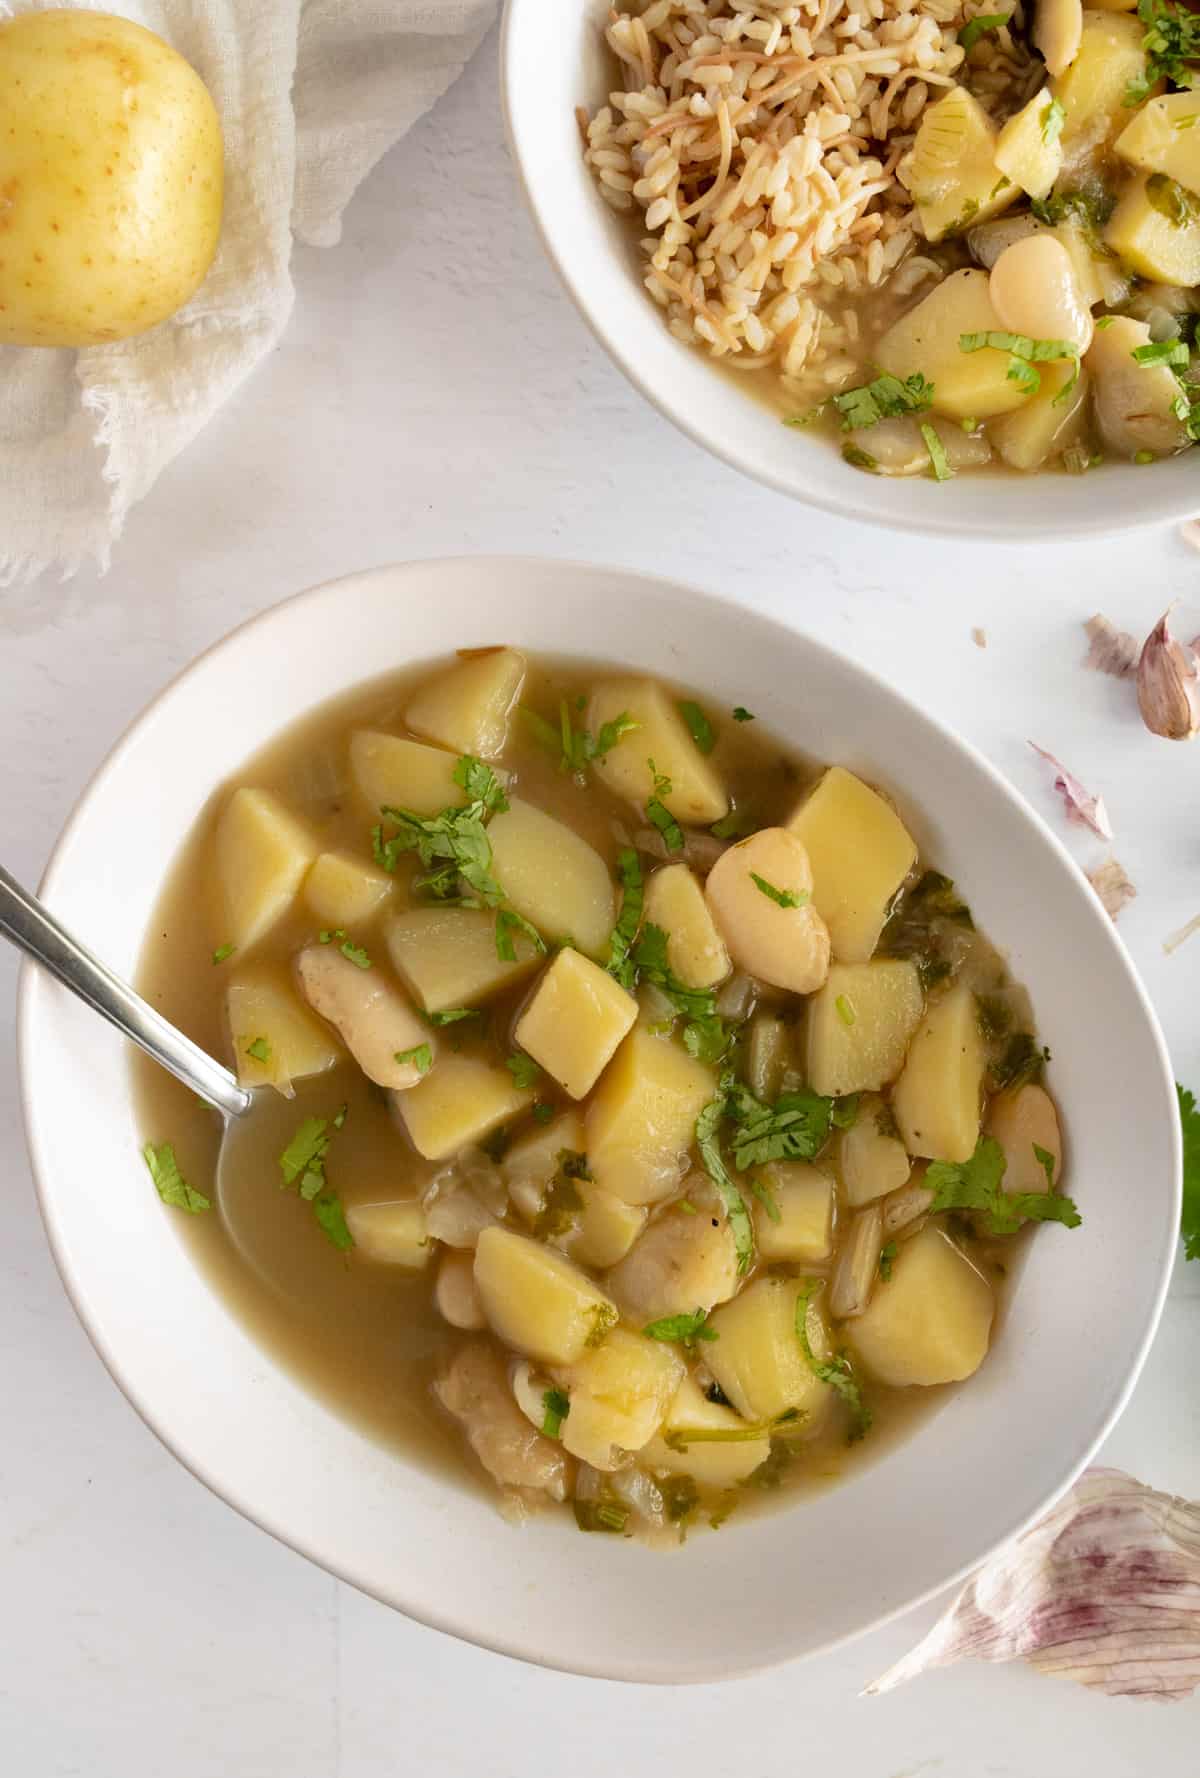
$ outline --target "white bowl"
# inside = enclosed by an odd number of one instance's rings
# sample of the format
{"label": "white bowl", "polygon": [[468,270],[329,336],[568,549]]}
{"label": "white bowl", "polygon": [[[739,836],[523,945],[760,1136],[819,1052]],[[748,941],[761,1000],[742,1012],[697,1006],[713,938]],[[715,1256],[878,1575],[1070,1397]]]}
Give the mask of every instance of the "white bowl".
{"label": "white bowl", "polygon": [[1197,502],[1194,453],[1146,467],[1109,463],[1084,475],[963,474],[947,485],[922,477],[889,480],[847,466],[830,437],[785,427],[776,412],[739,386],[736,372],[725,372],[668,333],[662,314],[643,289],[635,229],[603,202],[583,161],[575,108],[596,109],[616,83],[601,31],[611,0],[508,0],[501,54],[502,85],[511,145],[524,191],[548,254],[586,321],[633,384],[699,445],[772,488],[842,516],[923,533],[1020,540],[1106,534],[1192,516]]}
{"label": "white bowl", "polygon": [[160,1206],[141,1163],[127,1048],[73,998],[31,966],[22,975],[19,1027],[23,1104],[44,1219],[66,1287],[105,1364],[147,1422],[193,1472],[244,1514],[326,1568],[423,1622],[544,1665],[641,1681],[714,1680],[815,1651],[867,1628],[954,1581],[1043,1510],[1070,1483],[1114,1422],[1141,1366],[1160,1312],[1178,1229],[1180,1156],[1171,1071],[1152,1011],[1107,917],[1064,849],[985,761],[855,663],[738,605],[614,570],[534,560],[468,559],[385,568],[302,594],[249,623],[197,661],[136,722],[92,781],[55,851],[42,888],[51,907],[118,971],[131,972],[170,864],[215,788],[293,719],[363,680],[469,643],[503,641],[551,653],[628,657],[699,687],[716,709],[747,702],[766,726],[809,754],[860,769],[899,796],[930,856],[954,876],[1031,991],[1053,1060],[1082,1229],[1040,1231],[1019,1274],[1007,1322],[982,1372],[895,1451],[825,1494],[658,1554],[612,1538],[582,1536],[562,1517],[510,1529],[487,1502],[375,1445],[308,1394],[256,1343],[194,1266],[176,1213]]}

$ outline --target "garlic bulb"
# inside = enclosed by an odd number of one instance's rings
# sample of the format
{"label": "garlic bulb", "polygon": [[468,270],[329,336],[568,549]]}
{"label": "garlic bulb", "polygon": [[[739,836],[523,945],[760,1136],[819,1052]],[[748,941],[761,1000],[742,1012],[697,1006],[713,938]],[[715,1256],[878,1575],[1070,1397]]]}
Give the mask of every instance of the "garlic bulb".
{"label": "garlic bulb", "polygon": [[1200,674],[1195,653],[1190,646],[1181,643],[1170,634],[1167,611],[1151,632],[1142,649],[1137,671],[1137,692],[1139,707],[1146,726],[1156,735],[1175,740],[1191,739],[1200,727]]}

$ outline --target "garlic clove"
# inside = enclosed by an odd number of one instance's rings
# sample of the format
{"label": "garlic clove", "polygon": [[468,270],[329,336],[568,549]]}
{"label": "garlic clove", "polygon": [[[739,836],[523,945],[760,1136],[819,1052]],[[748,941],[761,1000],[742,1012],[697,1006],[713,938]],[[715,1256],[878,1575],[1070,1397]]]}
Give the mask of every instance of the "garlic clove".
{"label": "garlic clove", "polygon": [[1200,673],[1195,652],[1172,636],[1169,629],[1169,610],[1151,632],[1142,648],[1137,671],[1137,692],[1139,707],[1146,726],[1155,735],[1174,740],[1191,739],[1200,727]]}

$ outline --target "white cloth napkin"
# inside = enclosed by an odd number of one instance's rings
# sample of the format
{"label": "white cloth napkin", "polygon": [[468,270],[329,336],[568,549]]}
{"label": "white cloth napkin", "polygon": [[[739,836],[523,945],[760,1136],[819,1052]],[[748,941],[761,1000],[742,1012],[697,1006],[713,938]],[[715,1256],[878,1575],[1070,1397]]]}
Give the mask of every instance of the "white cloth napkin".
{"label": "white cloth napkin", "polygon": [[[497,0],[94,0],[93,10],[118,11],[158,32],[196,67],[212,93],[223,123],[226,159],[225,211],[219,252],[204,285],[181,311],[143,337],[75,352],[0,346],[0,587],[53,567],[69,575],[88,557],[105,567],[129,511],[280,338],[295,295],[289,269],[293,239],[328,247],[340,238],[342,209],[364,176],[451,84],[475,50],[494,14]],[[0,1],[0,16],[60,4],[61,0]]]}

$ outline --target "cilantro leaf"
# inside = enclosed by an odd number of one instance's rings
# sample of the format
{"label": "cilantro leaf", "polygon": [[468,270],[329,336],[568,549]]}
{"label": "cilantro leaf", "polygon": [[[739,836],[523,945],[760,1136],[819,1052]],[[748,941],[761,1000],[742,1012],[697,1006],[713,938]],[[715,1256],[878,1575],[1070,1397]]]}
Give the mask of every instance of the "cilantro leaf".
{"label": "cilantro leaf", "polygon": [[692,1019],[684,1028],[682,1038],[685,1049],[698,1060],[710,1064],[718,1062],[725,1055],[732,1037],[732,1030],[725,1020],[714,1014]]}
{"label": "cilantro leaf", "polygon": [[1131,355],[1135,361],[1144,366],[1164,364],[1172,368],[1187,367],[1190,355],[1186,344],[1180,337],[1151,342],[1133,349]]}
{"label": "cilantro leaf", "polygon": [[[558,738],[560,753],[560,768],[577,776],[582,775],[594,760],[603,758],[626,734],[639,729],[641,725],[627,712],[622,712],[614,718],[603,723],[594,739],[586,728],[574,729],[569,706],[565,698],[560,703],[560,724]],[[580,700],[580,708],[584,707],[584,701]]]}
{"label": "cilantro leaf", "polygon": [[657,987],[671,1002],[678,1014],[694,1021],[715,1017],[715,995],[712,989],[689,989],[671,970],[668,960],[668,933],[651,921],[644,925],[631,954],[639,978]]}
{"label": "cilantro leaf", "polygon": [[265,1037],[259,1036],[246,1046],[245,1054],[265,1064],[271,1060],[271,1045]]}
{"label": "cilantro leaf", "polygon": [[433,1058],[432,1047],[427,1041],[406,1050],[394,1053],[394,1060],[399,1065],[411,1064],[416,1068],[418,1075],[424,1076],[432,1066]]}
{"label": "cilantro leaf", "polygon": [[343,1252],[352,1248],[355,1244],[345,1219],[343,1207],[338,1192],[327,1189],[313,1199],[313,1210],[318,1225],[334,1247]]}
{"label": "cilantro leaf", "polygon": [[349,961],[360,969],[365,970],[371,968],[371,960],[365,948],[344,940],[339,947],[341,954]]}
{"label": "cilantro leaf", "polygon": [[928,453],[932,478],[939,482],[943,482],[953,478],[955,473],[950,465],[946,450],[941,438],[932,424],[925,422],[921,422],[919,429]]}
{"label": "cilantro leaf", "polygon": [[602,759],[627,734],[640,728],[641,724],[632,718],[628,712],[622,712],[615,718],[601,724],[596,736],[591,757]]}
{"label": "cilantro leaf", "polygon": [[755,716],[742,706],[735,706],[732,711],[733,720],[740,723],[750,722],[755,720]]}
{"label": "cilantro leaf", "polygon": [[541,1068],[533,1059],[522,1053],[515,1053],[506,1059],[506,1067],[512,1075],[516,1087],[520,1090],[530,1090],[541,1076]]}
{"label": "cilantro leaf", "polygon": [[702,754],[707,755],[712,752],[716,741],[715,731],[708,717],[700,705],[693,700],[682,700],[677,707],[688,729],[694,743]]}
{"label": "cilantro leaf", "polygon": [[933,1214],[947,1210],[978,1211],[984,1218],[984,1229],[990,1236],[1015,1233],[1025,1221],[1057,1221],[1070,1229],[1079,1226],[1082,1220],[1072,1199],[1056,1191],[1005,1193],[1001,1187],[1006,1168],[1005,1152],[993,1137],[981,1137],[970,1160],[960,1164],[938,1161],[930,1162],[924,1184],[936,1194],[929,1210]]}
{"label": "cilantro leaf", "polygon": [[745,836],[755,831],[758,823],[748,811],[731,810],[729,814],[713,824],[708,831],[717,839],[731,839]]}
{"label": "cilantro leaf", "polygon": [[1051,147],[1060,137],[1066,120],[1066,110],[1059,99],[1052,97],[1048,101],[1041,115],[1040,131],[1042,142]]}
{"label": "cilantro leaf", "polygon": [[719,1129],[726,1110],[726,1097],[722,1095],[709,1102],[698,1115],[695,1126],[695,1135],[702,1163],[723,1201],[734,1240],[738,1273],[746,1273],[752,1261],[754,1252],[753,1230],[747,1207],[736,1185],[727,1170],[720,1150]]}
{"label": "cilantro leaf", "polygon": [[472,755],[464,755],[459,757],[453,769],[453,780],[465,791],[470,802],[480,802],[489,814],[508,811],[509,803],[504,785],[491,767]]}
{"label": "cilantro leaf", "polygon": [[546,954],[547,946],[541,935],[530,921],[510,907],[506,906],[498,909],[496,914],[495,943],[498,960],[516,962],[515,933],[520,933],[530,940],[538,954]]}
{"label": "cilantro leaf", "polygon": [[957,39],[967,55],[984,34],[997,31],[1008,23],[1011,16],[1011,12],[977,15],[966,22],[957,32]]}
{"label": "cilantro leaf", "polygon": [[897,1244],[895,1240],[890,1240],[881,1248],[878,1265],[879,1274],[882,1281],[890,1282],[892,1277],[894,1264],[897,1253]]}
{"label": "cilantro leaf", "polygon": [[213,951],[211,961],[214,966],[221,964],[234,954],[237,948],[232,942],[225,942]]}
{"label": "cilantro leaf", "polygon": [[806,891],[795,892],[778,888],[756,872],[750,871],[750,878],[762,894],[782,908],[787,909],[802,908],[810,902],[812,896]]}
{"label": "cilantro leaf", "polygon": [[873,1416],[870,1407],[863,1399],[861,1387],[849,1358],[843,1352],[826,1361],[818,1359],[810,1342],[807,1323],[811,1299],[822,1286],[818,1281],[811,1283],[798,1294],[795,1313],[795,1329],[808,1365],[814,1376],[839,1394],[850,1410],[853,1419],[848,1441],[852,1443],[862,1438],[871,1427]]}
{"label": "cilantro leaf", "polygon": [[610,937],[607,970],[626,990],[632,990],[636,979],[636,969],[629,956],[641,921],[644,899],[644,881],[639,856],[634,848],[622,848],[618,856],[618,874],[623,891],[619,917]]}
{"label": "cilantro leaf", "polygon": [[922,374],[917,373],[903,380],[885,372],[870,383],[846,390],[832,397],[833,404],[842,417],[842,428],[847,431],[868,428],[885,419],[928,411],[935,388]]}
{"label": "cilantro leaf", "polygon": [[544,1417],[541,1430],[545,1436],[554,1439],[560,1438],[562,1423],[568,1417],[570,1410],[569,1396],[565,1392],[555,1387],[545,1391],[542,1398]]}
{"label": "cilantro leaf", "polygon": [[532,1108],[532,1114],[536,1122],[544,1124],[551,1122],[554,1116],[554,1108],[552,1104],[545,1102],[537,1102]]}
{"label": "cilantro leaf", "polygon": [[1185,1245],[1185,1255],[1188,1260],[1200,1258],[1200,1116],[1194,1095],[1177,1084],[1177,1090],[1183,1137],[1183,1202],[1181,1232]]}
{"label": "cilantro leaf", "polygon": [[394,873],[400,855],[414,851],[428,874],[414,883],[434,900],[456,901],[469,906],[498,906],[504,899],[502,890],[491,875],[492,853],[484,822],[489,809],[482,800],[475,800],[460,808],[450,808],[429,819],[413,812],[384,805],[381,813],[398,831],[385,840],[381,824],[376,826],[372,834],[375,858],[387,872]]}
{"label": "cilantro leaf", "polygon": [[740,1172],[778,1160],[813,1159],[826,1144],[833,1121],[834,1101],[803,1088],[781,1094],[773,1106],[762,1103],[741,1083],[729,1078],[723,1081],[728,1115],[736,1126],[732,1141],[734,1164]]}
{"label": "cilantro leaf", "polygon": [[1029,1032],[1018,1032],[1010,1038],[1000,1058],[991,1064],[989,1070],[989,1084],[998,1091],[1041,1080],[1045,1063],[1050,1059],[1050,1051],[1038,1045],[1035,1038]]}
{"label": "cilantro leaf", "polygon": [[468,1019],[481,1017],[479,1010],[467,1008],[451,1008],[432,1012],[427,1012],[422,1015],[428,1023],[436,1027],[442,1027]]}
{"label": "cilantro leaf", "polygon": [[840,1022],[849,1029],[856,1024],[856,1014],[852,1002],[843,994],[839,994],[835,1000],[835,1009]]}
{"label": "cilantro leaf", "polygon": [[1126,107],[1136,107],[1147,97],[1152,87],[1164,79],[1182,87],[1191,85],[1187,65],[1200,59],[1200,18],[1185,9],[1162,0],[1138,0],[1138,17],[1147,28],[1142,45],[1145,56],[1144,72],[1128,83],[1123,101]]}
{"label": "cilantro leaf", "polygon": [[717,1331],[707,1325],[707,1311],[698,1308],[690,1313],[679,1313],[658,1319],[642,1328],[643,1335],[652,1339],[665,1342],[680,1342],[690,1348],[698,1341],[709,1342],[719,1339]]}
{"label": "cilantro leaf", "polygon": [[648,821],[661,833],[667,852],[683,851],[684,837],[680,825],[661,799],[672,794],[673,785],[670,778],[658,772],[651,758],[648,763],[653,779],[653,793],[646,805],[645,813]]}
{"label": "cilantro leaf", "polygon": [[156,1146],[148,1141],[144,1146],[142,1152],[160,1199],[167,1205],[180,1208],[192,1214],[197,1214],[210,1210],[212,1206],[209,1199],[186,1182],[179,1168],[172,1143],[167,1143]]}
{"label": "cilantro leaf", "polygon": [[1075,372],[1054,397],[1052,405],[1061,405],[1073,391],[1079,376],[1079,349],[1075,342],[1062,339],[1038,339],[1001,330],[960,333],[958,344],[961,351],[969,354],[985,348],[1010,353],[1007,376],[1020,384],[1024,393],[1032,395],[1040,388],[1040,377],[1033,367],[1038,362],[1069,361],[1075,364]]}
{"label": "cilantro leaf", "polygon": [[324,1162],[330,1143],[328,1120],[310,1115],[303,1120],[292,1139],[279,1157],[284,1189],[296,1184],[301,1197],[312,1200],[325,1185]]}

